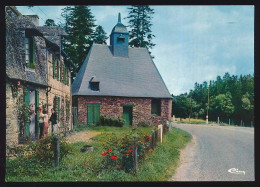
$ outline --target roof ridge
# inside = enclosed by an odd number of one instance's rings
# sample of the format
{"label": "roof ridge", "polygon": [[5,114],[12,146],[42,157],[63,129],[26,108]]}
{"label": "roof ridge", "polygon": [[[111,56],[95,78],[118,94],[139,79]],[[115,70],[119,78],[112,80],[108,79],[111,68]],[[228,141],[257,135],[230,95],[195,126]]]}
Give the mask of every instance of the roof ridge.
{"label": "roof ridge", "polygon": [[[91,53],[93,48],[93,45],[92,45],[89,51],[87,56],[84,61],[78,73],[77,72],[77,76],[80,72],[82,75],[82,77],[80,77],[76,76],[76,78],[73,82],[72,85],[74,88],[73,84],[74,82],[74,85],[76,80],[77,82],[78,78],[80,83],[78,88],[76,92],[80,92],[79,91],[81,88],[82,83],[84,75],[85,75],[85,71],[86,71],[90,56]],[[82,69],[82,74],[81,72]]]}

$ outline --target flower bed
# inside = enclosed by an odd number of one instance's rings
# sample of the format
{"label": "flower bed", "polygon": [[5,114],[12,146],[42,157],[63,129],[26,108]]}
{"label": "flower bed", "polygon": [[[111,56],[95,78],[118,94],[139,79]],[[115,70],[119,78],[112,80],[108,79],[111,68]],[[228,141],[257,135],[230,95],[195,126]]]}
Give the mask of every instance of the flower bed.
{"label": "flower bed", "polygon": [[122,137],[117,137],[113,134],[108,137],[105,144],[103,144],[104,149],[101,154],[103,157],[103,164],[104,168],[109,168],[113,167],[119,170],[122,170],[128,173],[133,171],[134,163],[133,158],[135,153],[133,147],[134,141],[133,139],[135,135],[135,142],[137,154],[137,163],[140,164],[145,160],[145,154],[150,151],[152,151],[152,137],[143,132],[138,130],[135,128],[133,128],[132,131],[126,134]]}

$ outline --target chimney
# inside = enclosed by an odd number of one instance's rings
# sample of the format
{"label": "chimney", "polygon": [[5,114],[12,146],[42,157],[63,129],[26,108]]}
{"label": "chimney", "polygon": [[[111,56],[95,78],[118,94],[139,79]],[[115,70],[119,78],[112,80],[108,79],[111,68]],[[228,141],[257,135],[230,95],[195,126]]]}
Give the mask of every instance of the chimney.
{"label": "chimney", "polygon": [[23,15],[26,17],[36,26],[39,26],[39,19],[38,15]]}

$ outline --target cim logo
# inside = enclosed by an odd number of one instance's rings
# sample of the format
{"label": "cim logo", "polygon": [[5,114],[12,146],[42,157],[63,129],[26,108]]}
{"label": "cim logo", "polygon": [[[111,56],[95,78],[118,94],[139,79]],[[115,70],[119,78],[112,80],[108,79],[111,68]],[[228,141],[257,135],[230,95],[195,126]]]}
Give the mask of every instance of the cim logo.
{"label": "cim logo", "polygon": [[239,170],[235,168],[232,168],[227,171],[233,174],[244,174],[245,176],[245,171],[239,171]]}

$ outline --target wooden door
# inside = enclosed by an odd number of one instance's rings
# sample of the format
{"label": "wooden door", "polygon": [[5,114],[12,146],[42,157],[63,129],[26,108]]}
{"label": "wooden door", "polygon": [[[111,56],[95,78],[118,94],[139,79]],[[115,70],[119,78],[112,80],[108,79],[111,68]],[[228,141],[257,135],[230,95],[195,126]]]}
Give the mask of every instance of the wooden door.
{"label": "wooden door", "polygon": [[97,124],[99,122],[100,116],[100,105],[98,104],[88,104],[87,107],[87,124]]}
{"label": "wooden door", "polygon": [[125,125],[132,125],[132,111],[133,107],[125,106],[123,106],[123,118],[125,121]]}

